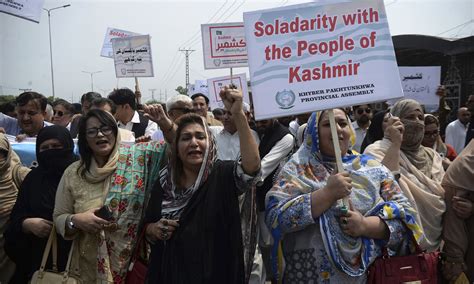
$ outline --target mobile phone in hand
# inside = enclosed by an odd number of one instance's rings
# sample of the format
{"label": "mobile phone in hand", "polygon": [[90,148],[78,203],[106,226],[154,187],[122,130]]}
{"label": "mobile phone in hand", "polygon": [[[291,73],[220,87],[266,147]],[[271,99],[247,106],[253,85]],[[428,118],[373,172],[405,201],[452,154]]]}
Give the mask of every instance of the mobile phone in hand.
{"label": "mobile phone in hand", "polygon": [[114,214],[110,211],[108,206],[107,205],[103,205],[99,210],[97,210],[94,214],[98,217],[108,221],[112,219],[113,215]]}

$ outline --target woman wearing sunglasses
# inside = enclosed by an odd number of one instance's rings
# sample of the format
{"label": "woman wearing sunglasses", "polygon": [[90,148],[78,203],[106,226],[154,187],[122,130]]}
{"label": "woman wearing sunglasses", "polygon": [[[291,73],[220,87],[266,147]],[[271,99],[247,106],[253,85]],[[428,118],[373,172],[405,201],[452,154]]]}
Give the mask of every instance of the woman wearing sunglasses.
{"label": "woman wearing sunglasses", "polygon": [[61,99],[57,99],[53,104],[53,112],[52,123],[56,125],[59,125],[65,127],[69,129],[70,127],[70,123],[72,120],[74,113],[74,106],[70,103],[65,100]]}

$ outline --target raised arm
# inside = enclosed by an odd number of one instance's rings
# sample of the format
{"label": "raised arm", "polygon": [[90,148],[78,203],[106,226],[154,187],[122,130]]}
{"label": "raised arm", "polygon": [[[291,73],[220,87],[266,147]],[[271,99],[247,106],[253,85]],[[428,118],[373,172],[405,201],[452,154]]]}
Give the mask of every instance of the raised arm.
{"label": "raised arm", "polygon": [[260,159],[257,144],[252,134],[242,107],[243,97],[241,91],[236,89],[232,89],[226,86],[225,88],[221,90],[220,95],[227,110],[231,112],[239,135],[239,140],[241,147],[241,159],[243,169],[246,174],[253,175],[259,171],[260,167]]}
{"label": "raised arm", "polygon": [[169,118],[163,108],[160,104],[154,104],[152,105],[144,105],[145,115],[151,120],[157,123],[162,131],[166,141],[168,142],[172,142],[175,136],[176,130],[176,126]]}

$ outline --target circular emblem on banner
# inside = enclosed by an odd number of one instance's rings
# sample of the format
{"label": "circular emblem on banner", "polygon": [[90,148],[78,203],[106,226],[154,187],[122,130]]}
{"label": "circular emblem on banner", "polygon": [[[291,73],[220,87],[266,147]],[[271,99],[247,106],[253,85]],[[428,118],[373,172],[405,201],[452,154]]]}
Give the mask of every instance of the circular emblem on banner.
{"label": "circular emblem on banner", "polygon": [[121,74],[124,75],[126,75],[126,69],[124,68],[121,69]]}
{"label": "circular emblem on banner", "polygon": [[295,99],[296,97],[293,91],[289,90],[284,90],[277,93],[275,97],[276,102],[277,102],[281,109],[289,109],[293,107],[294,105]]}
{"label": "circular emblem on banner", "polygon": [[214,61],[213,61],[215,66],[220,66],[221,64],[221,60],[219,59],[214,59]]}

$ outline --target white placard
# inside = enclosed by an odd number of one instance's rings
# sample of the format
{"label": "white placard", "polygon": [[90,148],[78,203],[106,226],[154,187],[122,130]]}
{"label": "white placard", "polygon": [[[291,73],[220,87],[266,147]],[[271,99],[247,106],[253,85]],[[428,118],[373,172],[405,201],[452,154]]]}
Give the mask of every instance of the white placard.
{"label": "white placard", "polygon": [[113,58],[113,54],[112,41],[113,38],[124,38],[132,36],[136,36],[140,35],[140,34],[133,32],[123,30],[109,27],[106,32],[100,56],[105,57]]}
{"label": "white placard", "polygon": [[124,38],[116,38],[112,39],[115,69],[117,78],[130,77],[154,77],[151,50],[150,39],[149,35],[142,35],[140,36],[136,36]]}
{"label": "white placard", "polygon": [[243,23],[221,23],[219,24],[205,24],[201,25],[202,38],[204,62],[205,69],[214,69],[240,67],[244,67],[248,66],[247,51],[247,44],[246,44],[244,27]]}
{"label": "white placard", "polygon": [[208,79],[207,82],[209,90],[209,94],[210,104],[211,109],[220,108],[224,108],[224,105],[219,95],[221,88],[232,83],[240,90],[242,91],[244,101],[250,104],[250,101],[248,91],[246,75],[245,72],[241,74],[237,74],[233,75],[231,81],[230,75],[226,76]]}
{"label": "white placard", "polygon": [[332,4],[310,3],[266,10],[243,13],[248,50],[250,73],[255,114],[257,120],[305,113],[313,111],[380,101],[403,96],[395,54],[389,29],[383,0],[363,0],[355,2]]}
{"label": "white placard", "polygon": [[192,95],[198,93],[204,94],[204,95],[208,96],[209,94],[208,88],[208,84],[207,80],[195,80],[194,89],[192,93]]}
{"label": "white placard", "polygon": [[0,12],[1,12],[22,18],[28,20],[39,23],[44,2],[44,0],[0,0]]}
{"label": "white placard", "polygon": [[187,90],[187,94],[188,96],[192,96],[195,92],[194,93],[195,89],[195,85],[193,84],[189,84]]}
{"label": "white placard", "polygon": [[422,67],[418,66],[416,67],[399,67],[400,78],[405,98],[417,100],[420,104],[434,106],[439,106],[439,98],[436,94],[437,87],[440,85],[441,75],[441,66],[430,66]]}

